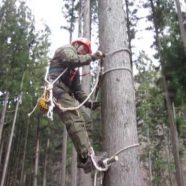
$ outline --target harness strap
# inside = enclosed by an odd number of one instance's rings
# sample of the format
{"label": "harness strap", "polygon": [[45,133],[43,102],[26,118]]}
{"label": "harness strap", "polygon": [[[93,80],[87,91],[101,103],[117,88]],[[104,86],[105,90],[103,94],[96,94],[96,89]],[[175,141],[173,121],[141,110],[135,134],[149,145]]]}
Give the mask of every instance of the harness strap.
{"label": "harness strap", "polygon": [[78,72],[78,69],[75,69],[72,73],[70,77],[70,81],[73,81],[76,76]]}

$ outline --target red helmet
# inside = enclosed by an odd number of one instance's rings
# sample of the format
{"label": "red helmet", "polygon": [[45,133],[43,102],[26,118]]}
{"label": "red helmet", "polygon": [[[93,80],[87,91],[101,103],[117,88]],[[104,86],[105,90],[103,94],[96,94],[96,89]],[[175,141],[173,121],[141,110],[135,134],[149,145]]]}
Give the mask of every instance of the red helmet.
{"label": "red helmet", "polygon": [[89,40],[86,38],[79,38],[77,39],[72,42],[72,46],[74,43],[79,43],[85,45],[87,49],[89,54],[93,53],[92,52],[91,48],[91,44],[90,40]]}

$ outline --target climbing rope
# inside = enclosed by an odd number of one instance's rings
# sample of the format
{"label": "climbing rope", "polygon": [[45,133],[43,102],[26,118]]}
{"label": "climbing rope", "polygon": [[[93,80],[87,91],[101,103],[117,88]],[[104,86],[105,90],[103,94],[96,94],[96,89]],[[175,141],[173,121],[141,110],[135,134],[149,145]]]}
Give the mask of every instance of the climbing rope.
{"label": "climbing rope", "polygon": [[122,49],[113,50],[115,51],[105,53],[105,55],[106,57],[110,55],[113,55],[120,52],[124,51],[128,53],[130,55],[131,55],[131,51],[127,48],[120,48]]}
{"label": "climbing rope", "polygon": [[131,69],[124,67],[118,67],[114,68],[111,68],[105,71],[104,70],[102,76],[103,74],[103,76],[108,73],[112,71],[119,70],[124,70],[129,71],[132,75],[132,73]]}
{"label": "climbing rope", "polygon": [[101,162],[102,166],[100,166],[97,162],[95,158],[95,154],[93,149],[91,146],[89,157],[90,155],[94,168],[95,166],[94,181],[94,186],[96,186],[98,172],[104,172],[108,170],[112,163],[113,163],[119,160],[118,155],[124,151],[129,149],[132,148],[139,146],[139,144],[133,144],[135,145],[131,145],[123,148],[118,151],[108,158],[106,158]]}
{"label": "climbing rope", "polygon": [[[129,55],[130,57],[131,53],[130,50],[127,48],[120,48],[122,49],[118,49],[111,52],[105,53],[105,57],[107,57],[113,55],[117,53],[119,53],[123,51],[127,52]],[[130,72],[132,76],[132,70],[126,67],[114,67],[116,68],[112,68],[102,72],[102,75],[104,75],[112,71],[119,70],[125,70]]]}
{"label": "climbing rope", "polygon": [[[111,68],[105,71],[104,70],[103,63],[104,59],[102,58],[100,61],[100,75],[98,84],[97,88],[95,92],[95,100],[97,100],[98,96],[98,92],[101,84],[105,75],[113,71],[120,70],[128,71],[131,75],[132,77],[133,75],[132,71],[131,69],[124,66],[122,67],[123,66],[119,67]],[[113,50],[115,51],[105,53],[104,56],[107,57],[123,51],[127,52],[130,56],[131,54],[131,53],[129,49],[127,48],[120,48],[122,49]]]}

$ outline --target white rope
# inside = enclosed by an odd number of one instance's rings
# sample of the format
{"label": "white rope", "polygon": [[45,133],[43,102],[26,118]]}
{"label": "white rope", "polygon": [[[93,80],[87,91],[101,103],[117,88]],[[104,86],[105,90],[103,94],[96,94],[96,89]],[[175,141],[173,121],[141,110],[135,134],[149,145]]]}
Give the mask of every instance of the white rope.
{"label": "white rope", "polygon": [[35,111],[37,107],[37,104],[36,104],[33,109],[29,114],[28,112],[28,117],[30,117]]}
{"label": "white rope", "polygon": [[97,180],[98,170],[95,170],[94,177],[94,184],[93,182],[94,186],[96,186]]}
{"label": "white rope", "polygon": [[118,53],[124,51],[128,53],[130,55],[131,55],[131,51],[127,48],[120,48],[122,49],[118,49],[111,52],[105,53],[105,55],[106,57],[110,55],[112,55],[116,53]]}
{"label": "white rope", "polygon": [[[60,73],[62,74],[58,74],[60,75],[53,81],[51,83],[49,79],[48,81],[49,68],[49,64],[46,69],[45,77],[44,80],[45,80],[47,84],[48,85],[44,87],[45,89],[49,91],[49,108],[47,113],[46,114],[49,119],[53,120],[53,110],[55,106],[53,99],[53,86],[56,81],[66,72],[68,68],[64,68],[66,69]],[[37,107],[38,103],[38,100],[37,103],[33,109],[29,114],[28,112],[28,117],[29,117],[33,114]]]}
{"label": "white rope", "polygon": [[114,68],[111,68],[105,71],[104,70],[102,75],[104,75],[112,71],[119,70],[124,70],[129,71],[132,75],[132,73],[131,69],[124,67],[118,67]]}
{"label": "white rope", "polygon": [[96,160],[95,159],[95,154],[93,149],[91,146],[90,153],[91,154],[89,154],[91,158],[93,164],[95,168],[94,179],[94,186],[96,186],[97,178],[98,171],[99,172],[104,172],[108,170],[112,163],[113,163],[119,160],[118,155],[124,151],[129,149],[135,147],[139,146],[139,144],[135,144],[128,146],[122,149],[121,149],[115,153],[110,157],[109,158],[105,158],[102,162],[102,163],[104,167],[99,166]]}
{"label": "white rope", "polygon": [[48,69],[45,78],[45,80],[48,84],[46,88],[49,92],[49,108],[47,114],[46,114],[49,119],[53,120],[53,110],[55,106],[54,102],[55,103],[53,96],[53,86],[56,81],[66,72],[68,68],[65,68],[63,71],[54,81],[50,82],[50,79],[48,82],[47,78],[48,74],[47,75],[48,71]]}
{"label": "white rope", "polygon": [[55,101],[54,102],[58,107],[58,108],[64,112],[67,111],[71,111],[76,110],[83,106],[90,98],[95,90],[98,84],[99,80],[99,72],[98,74],[95,85],[94,86],[92,89],[92,90],[84,101],[77,106],[75,107],[70,107],[66,108],[61,106],[60,104]]}

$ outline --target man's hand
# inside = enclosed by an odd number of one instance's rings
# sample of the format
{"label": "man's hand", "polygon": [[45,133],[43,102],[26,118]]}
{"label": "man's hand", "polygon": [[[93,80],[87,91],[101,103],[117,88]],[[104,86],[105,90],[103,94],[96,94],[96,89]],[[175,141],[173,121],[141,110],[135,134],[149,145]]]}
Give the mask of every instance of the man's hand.
{"label": "man's hand", "polygon": [[100,102],[96,102],[95,100],[95,102],[91,101],[88,101],[85,103],[85,107],[87,107],[91,109],[91,110],[95,110],[100,106]]}
{"label": "man's hand", "polygon": [[103,59],[105,56],[106,55],[102,52],[98,50],[99,51],[96,51],[93,55],[92,53],[92,57],[91,55],[93,62],[94,60]]}

